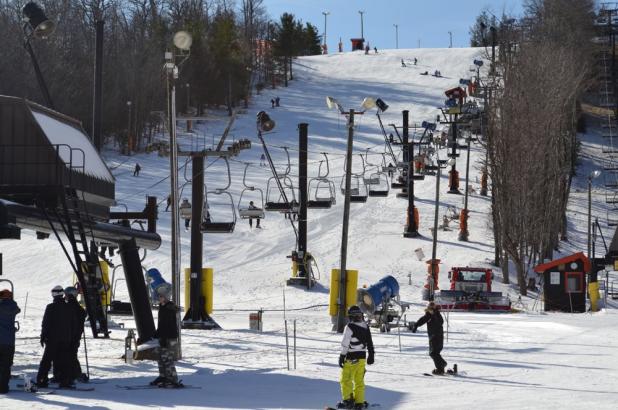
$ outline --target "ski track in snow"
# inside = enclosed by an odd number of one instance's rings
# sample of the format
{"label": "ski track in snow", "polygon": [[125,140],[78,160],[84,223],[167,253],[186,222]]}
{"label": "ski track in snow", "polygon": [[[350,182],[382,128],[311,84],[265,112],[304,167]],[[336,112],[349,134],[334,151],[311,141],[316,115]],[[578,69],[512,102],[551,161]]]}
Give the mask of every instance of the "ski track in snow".
{"label": "ski track in snow", "polygon": [[[262,222],[264,229],[249,230],[247,221],[239,219],[233,235],[204,235],[204,265],[215,268],[214,317],[224,331],[182,331],[183,359],[176,364],[181,380],[202,390],[167,390],[123,391],[114,385],[145,384],[157,376],[156,362],[122,363],[124,337],[134,321],[123,317],[111,318],[127,328],[112,327],[111,340],[92,339],[87,332],[91,376],[108,382],[95,385],[95,392],[61,391],[45,396],[17,394],[2,397],[1,408],[137,409],[142,407],[225,409],[319,409],[339,401],[339,369],[337,361],[341,336],[332,332],[327,308],[286,312],[290,333],[295,319],[297,327],[296,370],[287,370],[283,312],[267,311],[282,308],[284,290],[288,309],[327,303],[331,269],[339,266],[343,201],[340,190],[346,139],[345,119],[325,107],[325,95],[334,96],[346,109],[358,107],[365,96],[380,97],[391,107],[383,116],[384,124],[401,123],[401,110],[409,109],[412,123],[435,119],[445,89],[457,86],[459,78],[469,77],[468,68],[481,53],[479,49],[384,50],[369,57],[360,52],[298,58],[294,66],[295,79],[288,88],[266,89],[254,99],[246,114],[240,114],[230,134],[235,138],[249,138],[255,146],[230,162],[232,177],[231,191],[237,201],[242,190],[243,162],[252,162],[246,183],[265,190],[270,170],[258,166],[262,151],[255,134],[254,113],[265,108],[277,123],[273,133],[264,135],[278,169],[285,168],[285,153],[277,146],[290,146],[293,175],[297,175],[297,123],[309,122],[309,176],[316,176],[322,151],[329,152],[330,172],[337,189],[337,204],[329,210],[309,210],[308,249],[315,257],[321,274],[318,287],[311,291],[283,286],[291,271],[289,256],[295,237],[286,219],[270,212]],[[376,364],[368,367],[366,400],[381,404],[383,409],[448,408],[504,409],[566,409],[592,405],[597,409],[614,409],[618,400],[618,333],[615,307],[596,314],[544,314],[534,310],[536,293],[522,300],[528,311],[516,314],[449,313],[448,336],[443,354],[449,365],[457,363],[464,376],[431,379],[422,375],[434,367],[427,353],[427,339],[424,328],[414,334],[401,329],[401,352],[397,330],[383,335],[375,330]],[[388,273],[400,282],[402,300],[412,302],[406,318],[414,320],[423,313],[420,294],[428,266],[413,253],[419,247],[429,260],[436,177],[428,176],[415,186],[422,238],[403,239],[407,200],[395,197],[394,189],[387,198],[369,198],[366,204],[351,204],[348,256],[348,269],[359,269],[359,286],[373,283]],[[22,308],[13,373],[35,375],[42,352],[38,340],[43,309],[50,300],[49,291],[55,284],[69,285],[73,274],[55,240],[37,241],[33,232],[23,232],[21,241],[0,241],[5,276],[16,284],[16,300]],[[159,268],[170,281],[170,213],[163,212],[170,179],[146,189],[169,175],[169,159],[146,153],[127,158],[109,150],[103,154],[116,179],[116,199],[131,209],[143,209],[146,194],[156,195],[161,202],[158,227],[164,242],[158,251],[149,251],[144,266]],[[480,264],[488,266],[493,257],[488,198],[470,195],[470,243],[458,242],[456,229],[438,234],[438,257],[442,259],[440,287],[448,287],[447,271],[450,266]],[[562,255],[586,248],[586,174],[599,164],[593,159],[601,156],[601,137],[592,132],[583,136],[581,170],[574,181],[569,212],[570,237],[560,250]],[[359,153],[372,146],[370,154],[382,152],[383,140],[373,110],[358,118],[354,149]],[[195,135],[181,133],[181,143],[187,146],[222,132],[226,118],[216,114],[211,121],[197,125]],[[205,171],[209,190],[227,184],[223,165],[220,160]],[[248,331],[248,312],[228,310],[265,308],[263,333]],[[440,216],[448,205],[462,206],[463,196],[447,195],[448,178],[441,176]],[[477,191],[482,149],[472,146],[470,183]],[[605,216],[604,194],[600,185],[594,189],[593,214]],[[225,220],[229,208],[209,197],[213,217]],[[189,233],[182,231],[182,266],[189,265]],[[495,287],[516,299],[516,287],[495,282]],[[458,160],[462,190],[465,186],[465,155]],[[439,69],[445,77],[419,76],[421,71]],[[417,56],[420,65],[401,67],[400,59],[411,60]],[[270,97],[281,96],[281,108],[270,109]],[[116,295],[126,301],[127,293],[121,281]],[[136,161],[143,167],[139,178],[131,175]],[[186,185],[181,196],[190,198],[191,187]],[[370,162],[381,162],[380,155],[370,156]],[[357,169],[359,157],[353,157],[353,168]],[[604,225],[606,239],[613,232]],[[292,342],[290,338],[290,360],[293,367]],[[79,353],[84,368],[83,350]]]}

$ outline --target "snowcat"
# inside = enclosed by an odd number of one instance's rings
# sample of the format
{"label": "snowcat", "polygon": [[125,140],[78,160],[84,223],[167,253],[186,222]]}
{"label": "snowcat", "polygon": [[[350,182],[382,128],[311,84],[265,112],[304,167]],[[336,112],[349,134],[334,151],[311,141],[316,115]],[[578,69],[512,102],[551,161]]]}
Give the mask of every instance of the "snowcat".
{"label": "snowcat", "polygon": [[493,311],[502,312],[511,310],[511,303],[508,297],[504,297],[501,292],[493,292],[491,287],[493,278],[493,273],[491,269],[470,267],[452,267],[448,274],[450,281],[450,289],[441,291],[436,294],[435,302],[444,310],[467,311]]}

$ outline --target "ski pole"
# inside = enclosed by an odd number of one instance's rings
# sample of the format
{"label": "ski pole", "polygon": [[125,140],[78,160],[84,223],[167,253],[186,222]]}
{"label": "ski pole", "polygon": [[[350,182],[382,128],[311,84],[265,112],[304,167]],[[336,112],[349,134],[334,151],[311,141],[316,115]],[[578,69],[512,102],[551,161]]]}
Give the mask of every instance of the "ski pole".
{"label": "ski pole", "polygon": [[84,333],[83,331],[84,348],[86,364],[86,368],[87,372],[86,372],[88,379],[90,379],[89,366],[87,350],[86,337],[85,331]]}
{"label": "ski pole", "polygon": [[286,351],[287,367],[288,372],[290,369],[289,351],[289,347],[288,332],[287,320],[284,321],[285,326],[285,330],[286,346]]}
{"label": "ski pole", "polygon": [[26,318],[26,314],[28,298],[29,292],[27,292],[26,295],[24,306],[23,318],[25,319]]}

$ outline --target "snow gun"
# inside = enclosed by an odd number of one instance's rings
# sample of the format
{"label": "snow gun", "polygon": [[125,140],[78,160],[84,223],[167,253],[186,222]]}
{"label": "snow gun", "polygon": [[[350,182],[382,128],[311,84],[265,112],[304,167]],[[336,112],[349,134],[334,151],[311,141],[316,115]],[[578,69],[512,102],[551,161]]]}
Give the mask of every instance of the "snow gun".
{"label": "snow gun", "polygon": [[370,287],[364,287],[357,290],[357,298],[361,309],[368,317],[370,326],[377,327],[383,332],[390,332],[391,328],[398,327],[404,312],[409,307],[409,303],[401,302],[399,296],[399,285],[397,281],[394,277],[389,275],[384,277]]}

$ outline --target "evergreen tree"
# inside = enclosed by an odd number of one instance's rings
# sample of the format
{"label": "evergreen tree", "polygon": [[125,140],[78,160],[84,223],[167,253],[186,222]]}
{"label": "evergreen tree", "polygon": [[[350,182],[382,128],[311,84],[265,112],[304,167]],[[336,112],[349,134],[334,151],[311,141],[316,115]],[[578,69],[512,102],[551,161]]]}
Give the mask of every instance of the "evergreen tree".
{"label": "evergreen tree", "polygon": [[304,35],[305,41],[303,53],[305,55],[317,55],[321,54],[321,39],[318,33],[317,27],[307,22],[306,27],[304,31]]}
{"label": "evergreen tree", "polygon": [[477,16],[475,23],[469,30],[470,38],[470,43],[471,47],[480,47],[488,45],[489,27],[497,27],[497,21],[495,16],[490,17],[487,11],[483,10],[479,16]]}

